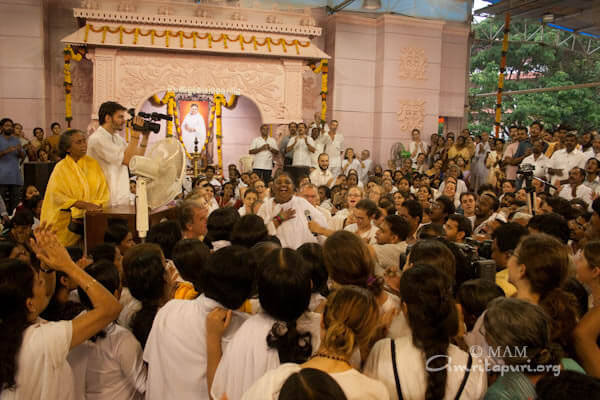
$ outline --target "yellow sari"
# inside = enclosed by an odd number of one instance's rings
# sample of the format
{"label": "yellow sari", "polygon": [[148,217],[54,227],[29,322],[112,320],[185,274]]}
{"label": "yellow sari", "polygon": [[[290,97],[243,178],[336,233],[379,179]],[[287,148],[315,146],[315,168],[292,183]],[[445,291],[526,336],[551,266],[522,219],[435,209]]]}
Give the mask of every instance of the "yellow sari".
{"label": "yellow sari", "polygon": [[57,163],[50,177],[43,202],[40,221],[53,224],[57,232],[58,240],[65,246],[73,246],[78,242],[80,236],[68,230],[69,220],[83,218],[85,211],[72,206],[78,201],[83,201],[103,206],[109,201],[109,190],[102,170],[97,161],[87,155],[82,157],[79,161],[75,162],[68,154],[64,159]]}

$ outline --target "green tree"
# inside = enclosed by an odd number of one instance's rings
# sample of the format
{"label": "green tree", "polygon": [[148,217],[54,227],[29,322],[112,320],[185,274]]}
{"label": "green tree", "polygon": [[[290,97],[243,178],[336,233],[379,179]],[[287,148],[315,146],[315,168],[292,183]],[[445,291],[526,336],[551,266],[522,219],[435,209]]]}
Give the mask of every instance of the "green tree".
{"label": "green tree", "polygon": [[[519,21],[512,23],[508,49],[504,91],[560,86],[591,82],[600,80],[600,51],[590,56],[564,48],[552,46],[560,32],[551,28],[537,33],[536,40],[540,40],[544,43],[534,43],[531,39],[527,42]],[[574,90],[503,96],[502,109],[502,125],[507,126],[513,124],[529,124],[535,120],[541,120],[546,125],[566,124],[576,129],[585,130],[593,127],[600,128],[600,87]],[[494,125],[496,96],[474,97],[473,94],[494,92],[497,90],[499,66],[501,60],[502,42],[486,40],[490,33],[500,30],[502,21],[492,18],[488,18],[478,23],[473,23],[472,28],[475,39],[471,48],[470,79],[470,100],[469,127],[475,131],[492,130]]]}

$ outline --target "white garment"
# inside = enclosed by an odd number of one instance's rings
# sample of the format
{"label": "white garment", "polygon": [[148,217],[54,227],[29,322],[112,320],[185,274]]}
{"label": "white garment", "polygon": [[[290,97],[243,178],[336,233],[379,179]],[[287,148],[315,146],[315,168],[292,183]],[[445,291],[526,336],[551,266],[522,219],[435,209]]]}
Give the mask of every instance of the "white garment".
{"label": "white garment", "polygon": [[110,191],[110,196],[109,205],[116,205],[129,204],[129,179],[128,166],[123,165],[125,151],[128,146],[127,142],[117,133],[111,134],[101,126],[88,138],[87,151],[87,155],[95,159],[100,164]]}
{"label": "white garment", "polygon": [[[354,369],[351,369],[346,371],[329,374],[339,385],[345,394],[348,400],[384,400],[389,399],[388,391],[382,383],[366,376]],[[277,400],[281,389],[286,380],[293,374],[299,372],[302,368],[300,365],[292,363],[286,363],[281,365],[277,368],[268,372],[252,385],[242,398],[244,400]]]}
{"label": "white garment", "polygon": [[[323,171],[317,166],[315,170],[310,173],[309,178],[311,182],[318,187],[324,185],[329,187],[333,186],[335,180],[330,170]],[[331,180],[330,184],[327,183]]]}
{"label": "white garment", "polygon": [[312,293],[311,296],[308,309],[310,310],[308,311],[313,311],[318,307],[320,306],[323,301],[326,301],[326,297],[325,297],[318,293]]}
{"label": "white garment", "polygon": [[346,208],[344,208],[336,213],[331,219],[332,229],[336,231],[339,230],[343,230],[344,228],[344,223],[346,219],[350,216],[350,210]]}
{"label": "white garment", "polygon": [[382,244],[384,245],[375,244],[372,246],[374,250],[376,257],[376,263],[375,272],[377,276],[382,276],[384,272],[388,267],[393,266],[399,266],[400,255],[406,253],[407,243],[404,241],[393,244]]}
{"label": "white garment", "polygon": [[[273,155],[271,151],[267,149],[254,154],[253,169],[272,170],[273,168]],[[277,144],[275,140],[271,137],[267,137],[266,141],[262,136],[260,136],[253,139],[250,146],[250,150],[254,150],[260,148],[266,144],[268,144],[270,149],[278,150]]]}
{"label": "white garment", "polygon": [[522,160],[521,165],[528,164],[535,166],[534,172],[534,176],[543,179],[547,176],[547,168],[549,167],[550,159],[544,155],[546,154],[541,153],[537,160],[535,159],[534,154],[529,155]]}
{"label": "white garment", "polygon": [[[211,393],[213,399],[221,399],[225,392],[229,400],[239,400],[246,391],[262,376],[267,372],[280,366],[279,356],[276,349],[268,347],[266,339],[276,320],[264,312],[260,312],[252,316],[239,328],[228,346],[225,350],[214,377]],[[297,321],[297,330],[302,333],[311,332],[311,342],[314,354],[319,347],[320,343],[320,331],[321,315],[313,312],[305,312]]]}
{"label": "white garment", "polygon": [[[411,154],[411,158],[413,166],[417,165],[416,164],[416,161],[420,152],[424,154],[427,155],[427,152],[425,144],[421,141],[420,143],[423,149],[415,142],[411,141],[408,146],[408,150]],[[412,153],[416,150],[417,150],[414,156],[412,156]]]}
{"label": "white garment", "polygon": [[368,179],[368,174],[371,169],[372,165],[372,160],[370,159],[366,159],[368,160],[361,161],[362,164],[359,171],[358,170],[359,176],[359,180],[365,184],[367,183]]}
{"label": "white garment", "polygon": [[[379,228],[371,221],[371,228],[367,231],[359,235],[362,239],[366,240],[368,244],[376,244],[376,240],[375,235]],[[344,230],[354,233],[357,233],[358,227],[359,226],[355,223],[345,227]]]}
{"label": "white garment", "polygon": [[600,177],[596,177],[592,182],[588,181],[587,178],[585,180],[583,184],[584,185],[591,189],[594,193],[600,193]]}
{"label": "white garment", "polygon": [[[422,351],[414,346],[411,335],[395,339],[396,349],[396,361],[401,390],[404,399],[421,399],[425,398],[427,383],[424,355]],[[391,339],[384,339],[377,342],[371,351],[364,367],[365,374],[384,383],[388,390],[392,400],[398,399],[393,370],[391,352]],[[468,354],[450,343],[447,353],[447,373],[446,388],[444,400],[454,399],[458,391],[464,376],[468,358]],[[487,390],[487,376],[482,362],[479,358],[473,357],[473,364],[467,381],[460,399],[481,399]]]}
{"label": "white garment", "polygon": [[123,287],[120,299],[118,300],[123,307],[119,316],[118,321],[117,319],[118,324],[128,329],[130,329],[131,324],[133,317],[137,312],[141,310],[142,306],[141,302],[133,297],[127,287]]}
{"label": "white garment", "polygon": [[320,135],[323,135],[323,132],[329,132],[329,127],[327,123],[321,124],[322,123],[317,124],[317,123],[313,121],[309,127],[308,131],[310,132],[312,129],[313,128],[317,127],[321,129],[321,131]]}
{"label": "white garment", "polygon": [[[308,228],[308,223],[306,215],[307,210],[312,219],[322,227],[329,226],[323,214],[303,198],[294,195],[291,200],[286,203],[280,204],[275,202],[274,198],[269,198],[264,201],[257,213],[264,221],[271,235],[275,235],[280,239],[282,247],[288,247],[296,249],[305,243],[317,243],[317,239]],[[272,219],[282,211],[291,208],[296,211],[295,217],[282,223],[277,229],[276,229]]]}
{"label": "white garment", "polygon": [[319,168],[318,161],[319,156],[323,153],[323,145],[318,139],[316,140],[313,139],[314,143],[315,150],[316,151],[311,154],[312,163],[311,167],[314,168],[318,169]]}
{"label": "white garment", "polygon": [[[160,309],[155,318],[144,352],[144,359],[148,364],[148,376],[146,394],[146,400],[153,400],[176,399],[180,400],[193,399],[209,400],[206,376],[206,317],[215,307],[227,308],[203,294],[193,300],[171,300]],[[227,351],[227,347],[235,333],[247,318],[247,314],[233,310],[231,322],[222,339],[223,352]]]}
{"label": "white garment", "polygon": [[[459,198],[461,194],[467,192],[468,190],[466,183],[461,179],[458,179],[457,181],[455,197]],[[441,183],[439,189],[438,187],[437,194],[442,195],[444,191],[446,181],[445,181]]]}
{"label": "white garment", "polygon": [[577,186],[576,191],[576,195],[574,198],[572,195],[572,191],[571,184],[566,184],[568,185],[564,185],[558,195],[558,196],[570,201],[575,198],[579,198],[586,202],[591,210],[591,205],[593,201],[593,190],[583,184]]}
{"label": "white garment", "polygon": [[181,125],[182,131],[182,137],[186,150],[190,153],[194,151],[194,144],[196,137],[198,140],[198,151],[201,151],[206,139],[206,124],[203,117],[200,113],[192,114],[190,111],[185,117]]}
{"label": "white garment", "polygon": [[347,158],[342,161],[342,173],[347,176],[350,170],[355,170],[359,175],[359,181],[360,179],[360,172],[361,168],[359,159],[354,158],[350,163]]}
{"label": "white garment", "polygon": [[311,137],[307,137],[305,142],[304,138],[300,139],[299,136],[295,136],[288,142],[288,147],[293,145],[295,147],[292,148],[293,156],[292,166],[296,166],[311,167],[313,163],[312,160],[312,156],[313,152],[310,151],[307,145],[307,142],[310,146],[315,147],[315,143]]}
{"label": "white garment", "polygon": [[566,149],[561,149],[554,152],[550,160],[548,167],[554,169],[561,169],[563,173],[560,177],[564,179],[568,178],[569,172],[572,168],[577,167],[584,168],[587,161],[587,157],[579,149],[575,149],[570,153],[567,152]]}
{"label": "white garment", "polygon": [[341,133],[336,133],[334,138],[332,141],[330,134],[324,134],[320,136],[320,140],[323,145],[323,151],[329,155],[330,167],[332,173],[336,173],[340,170],[342,163],[342,158],[341,154],[343,151],[344,141],[344,137]]}
{"label": "white garment", "polygon": [[12,390],[3,390],[0,394],[0,400],[42,400],[51,399],[74,400],[74,380],[71,368],[67,360],[72,338],[72,321],[47,322],[38,318],[39,320],[25,329],[21,346],[17,358],[16,388]]}
{"label": "white garment", "polygon": [[142,349],[140,344],[130,331],[112,322],[105,330],[106,337],[97,339],[95,343],[89,342],[86,346],[88,356],[86,376],[86,400],[141,400],[146,389],[147,370],[142,358]]}
{"label": "white garment", "polygon": [[247,213],[246,208],[247,207],[243,206],[238,209],[238,212],[240,216],[245,216]]}

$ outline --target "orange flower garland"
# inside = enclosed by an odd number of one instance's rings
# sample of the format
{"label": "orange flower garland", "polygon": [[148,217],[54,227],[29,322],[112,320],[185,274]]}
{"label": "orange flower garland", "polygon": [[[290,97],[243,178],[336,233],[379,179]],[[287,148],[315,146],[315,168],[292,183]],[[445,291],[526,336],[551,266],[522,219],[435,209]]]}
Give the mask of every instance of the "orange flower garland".
{"label": "orange flower garland", "polygon": [[315,73],[321,73],[321,90],[320,94],[321,98],[321,122],[325,123],[326,119],[327,107],[328,81],[328,60],[323,58],[318,65],[313,63],[309,64],[311,70]]}

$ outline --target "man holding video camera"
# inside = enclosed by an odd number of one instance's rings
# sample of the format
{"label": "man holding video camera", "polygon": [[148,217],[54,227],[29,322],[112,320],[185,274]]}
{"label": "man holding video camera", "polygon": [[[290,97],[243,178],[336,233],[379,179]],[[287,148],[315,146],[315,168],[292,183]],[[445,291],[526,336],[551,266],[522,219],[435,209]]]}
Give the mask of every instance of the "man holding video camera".
{"label": "man holding video camera", "polygon": [[[132,157],[138,155],[144,155],[147,146],[150,131],[143,132],[136,130],[132,131],[130,140],[128,144],[119,133],[124,128],[126,121],[126,108],[114,101],[107,101],[100,106],[98,114],[100,126],[88,139],[88,145],[87,154],[98,161],[106,178],[110,193],[109,206],[129,204],[129,179],[128,166]],[[133,125],[144,126],[143,118],[136,115],[133,119]],[[142,141],[138,143],[141,135]]]}

